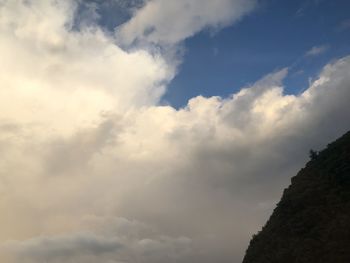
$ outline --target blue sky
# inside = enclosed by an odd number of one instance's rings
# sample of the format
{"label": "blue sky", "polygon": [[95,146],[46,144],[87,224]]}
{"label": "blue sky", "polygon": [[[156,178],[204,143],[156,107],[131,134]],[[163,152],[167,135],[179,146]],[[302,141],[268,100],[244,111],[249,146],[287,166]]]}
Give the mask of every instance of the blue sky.
{"label": "blue sky", "polygon": [[[308,87],[309,79],[315,77],[324,65],[334,59],[341,57],[350,53],[350,26],[346,26],[350,18],[350,1],[342,0],[329,1],[325,0],[297,0],[293,1],[285,0],[265,0],[260,2],[256,11],[243,18],[241,22],[213,34],[211,32],[205,31],[185,41],[186,53],[178,74],[170,85],[164,99],[174,106],[179,107],[186,105],[188,100],[196,95],[211,96],[219,95],[224,96],[237,92],[241,87],[253,83],[264,75],[285,67],[289,67],[289,74],[285,81],[285,93],[298,93]],[[324,52],[310,56],[306,56],[307,52],[314,47],[320,47],[325,46]]]}
{"label": "blue sky", "polygon": [[[185,40],[183,46],[185,53],[183,60],[176,76],[168,87],[162,101],[177,108],[185,106],[190,98],[200,95],[205,96],[221,96],[225,97],[236,92],[243,87],[253,83],[268,73],[287,67],[290,71],[284,82],[286,94],[297,94],[306,89],[310,81],[317,76],[321,68],[326,64],[350,53],[350,2],[346,0],[259,0],[255,11],[242,18],[240,22],[216,31],[210,30],[204,30]],[[106,1],[102,3],[94,0],[88,0],[84,3],[98,3],[99,24],[112,31],[117,26],[128,20],[132,14],[130,8],[138,8],[142,6],[143,0],[123,1]],[[319,53],[312,55],[306,55],[312,48],[321,49]]]}

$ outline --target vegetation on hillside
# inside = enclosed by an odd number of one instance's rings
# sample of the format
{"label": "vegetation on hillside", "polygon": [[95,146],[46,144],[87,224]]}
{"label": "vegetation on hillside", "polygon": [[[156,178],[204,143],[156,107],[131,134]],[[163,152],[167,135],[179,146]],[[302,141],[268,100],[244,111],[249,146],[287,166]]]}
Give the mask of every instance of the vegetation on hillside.
{"label": "vegetation on hillside", "polygon": [[328,146],[325,150],[318,153],[310,151],[310,160],[305,167],[293,178],[290,186],[285,190],[281,199],[267,223],[258,234],[253,236],[242,263],[345,263],[350,262],[350,131],[342,137]]}

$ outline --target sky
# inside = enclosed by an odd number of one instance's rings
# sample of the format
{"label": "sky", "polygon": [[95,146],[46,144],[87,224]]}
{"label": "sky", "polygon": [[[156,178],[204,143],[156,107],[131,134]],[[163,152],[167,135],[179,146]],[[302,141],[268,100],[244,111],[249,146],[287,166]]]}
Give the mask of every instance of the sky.
{"label": "sky", "polygon": [[301,1],[253,0],[130,0],[61,0],[0,0],[0,212],[0,258],[3,263],[182,263],[241,262],[251,236],[263,226],[290,180],[307,162],[309,149],[319,150],[350,129],[350,47],[349,1],[307,0]]}
{"label": "sky", "polygon": [[[343,57],[350,53],[350,38],[349,29],[346,25],[349,21],[350,2],[345,0],[328,1],[324,0],[304,0],[288,1],[266,0],[260,2],[254,11],[237,24],[223,29],[218,32],[212,33],[205,30],[193,37],[186,40],[185,46],[186,50],[183,63],[180,67],[179,72],[170,85],[164,99],[176,107],[181,107],[187,104],[188,99],[196,95],[213,96],[217,95],[227,96],[238,91],[241,87],[255,82],[262,76],[276,70],[286,67],[291,71],[284,81],[285,92],[292,94],[298,94],[309,86],[309,78],[316,78],[323,66],[333,59]],[[312,49],[318,52],[308,54]]]}

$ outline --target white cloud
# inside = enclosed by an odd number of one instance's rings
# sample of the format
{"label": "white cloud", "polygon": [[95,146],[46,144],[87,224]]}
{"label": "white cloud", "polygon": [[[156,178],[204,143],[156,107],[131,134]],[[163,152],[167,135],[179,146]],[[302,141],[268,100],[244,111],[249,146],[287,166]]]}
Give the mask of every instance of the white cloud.
{"label": "white cloud", "polygon": [[[283,95],[281,82],[287,70],[274,73],[227,99],[198,97],[191,100],[186,108],[178,110],[169,107],[153,106],[134,110],[120,116],[106,115],[104,122],[88,129],[80,130],[70,137],[57,135],[42,140],[45,130],[27,136],[27,127],[5,129],[0,133],[4,146],[2,162],[2,198],[0,205],[4,214],[0,220],[3,235],[2,240],[11,239],[26,240],[45,233],[53,238],[73,232],[96,231],[101,238],[116,238],[123,239],[123,235],[130,235],[123,244],[123,249],[112,254],[92,255],[85,262],[98,258],[101,262],[123,258],[122,262],[134,262],[136,256],[143,262],[161,262],[168,258],[170,252],[181,248],[179,262],[192,262],[196,260],[203,262],[239,260],[247,244],[250,235],[260,227],[289,179],[305,163],[309,148],[319,148],[348,129],[347,119],[350,113],[348,105],[350,57],[327,66],[310,88],[299,96]],[[136,219],[140,223],[134,224],[127,223],[123,231],[108,219],[117,216]],[[187,242],[191,242],[191,250],[186,250]],[[7,140],[9,132],[15,139]],[[99,218],[91,221],[91,216]]]}
{"label": "white cloud", "polygon": [[135,15],[126,23],[117,30],[118,37],[123,44],[129,45],[136,41],[167,45],[176,44],[185,39],[204,29],[209,28],[217,29],[236,21],[254,9],[256,2],[255,0],[217,0],[213,1],[191,0],[165,1],[167,0],[153,0],[146,3],[144,7],[136,11]]}
{"label": "white cloud", "polygon": [[317,56],[322,54],[326,52],[329,48],[329,46],[327,45],[324,45],[320,46],[315,46],[311,48],[311,49],[306,52],[306,56]]}
{"label": "white cloud", "polygon": [[167,262],[239,262],[252,234],[263,224],[290,178],[305,163],[309,148],[318,149],[348,130],[350,86],[350,57],[346,57],[326,66],[319,76],[304,93],[297,96],[283,94],[283,79],[289,72],[285,69],[269,74],[254,84],[227,98],[213,97],[198,97],[191,99],[185,108],[177,110],[169,106],[158,105],[165,84],[173,76],[175,68],[162,54],[139,49],[128,53],[117,46],[114,39],[92,23],[76,33],[69,28],[74,12],[74,3],[51,1],[2,1],[0,5],[0,54],[2,58],[2,68],[0,72],[0,211],[0,228],[1,258],[4,263],[31,263],[45,260],[49,263],[72,262],[76,263]]}
{"label": "white cloud", "polygon": [[[0,45],[3,68],[1,72],[2,87],[0,97],[2,108],[0,119],[20,119],[24,122],[46,122],[56,115],[55,122],[51,122],[53,129],[69,129],[83,123],[90,123],[95,120],[102,111],[121,110],[153,104],[158,102],[164,91],[166,83],[173,77],[174,68],[165,62],[161,55],[143,50],[135,50],[131,52],[124,51],[114,44],[115,40],[109,36],[96,26],[83,27],[79,32],[72,31],[71,27],[75,5],[69,1],[37,1],[33,2],[11,1],[4,1],[0,7],[1,17],[0,21],[1,37]],[[61,118],[68,115],[70,118]]]}

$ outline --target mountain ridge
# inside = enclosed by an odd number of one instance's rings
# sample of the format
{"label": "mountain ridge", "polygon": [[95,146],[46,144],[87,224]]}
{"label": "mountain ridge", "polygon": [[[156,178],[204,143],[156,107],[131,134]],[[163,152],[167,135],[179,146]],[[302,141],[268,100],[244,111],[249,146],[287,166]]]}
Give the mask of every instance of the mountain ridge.
{"label": "mountain ridge", "polygon": [[291,180],[291,185],[284,190],[281,200],[277,205],[268,221],[259,233],[253,236],[242,263],[321,263],[325,262],[340,263],[350,262],[350,131],[340,138],[328,145],[326,149],[318,153],[310,150],[310,161]]}

